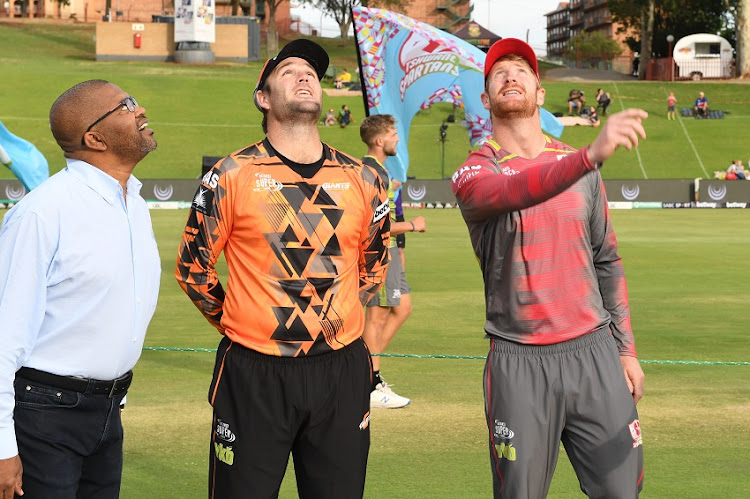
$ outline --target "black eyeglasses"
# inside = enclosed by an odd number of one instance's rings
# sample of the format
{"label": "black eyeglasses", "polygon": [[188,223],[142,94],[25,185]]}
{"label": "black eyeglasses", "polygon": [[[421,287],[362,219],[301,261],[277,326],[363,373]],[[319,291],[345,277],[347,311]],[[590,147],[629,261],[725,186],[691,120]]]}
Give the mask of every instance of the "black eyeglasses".
{"label": "black eyeglasses", "polygon": [[81,141],[82,145],[86,145],[84,140],[86,132],[87,133],[96,125],[110,115],[126,107],[129,112],[135,112],[135,109],[138,105],[136,101],[132,96],[128,96],[121,101],[119,105],[102,116],[95,121],[87,128],[82,137]]}

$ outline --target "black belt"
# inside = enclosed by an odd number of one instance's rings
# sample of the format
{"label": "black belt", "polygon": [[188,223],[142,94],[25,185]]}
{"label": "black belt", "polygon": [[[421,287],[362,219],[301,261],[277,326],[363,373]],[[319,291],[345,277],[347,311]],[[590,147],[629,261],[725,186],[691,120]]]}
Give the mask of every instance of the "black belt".
{"label": "black belt", "polygon": [[130,386],[133,376],[132,370],[121,377],[110,381],[70,377],[57,375],[27,367],[21,367],[16,374],[19,377],[58,388],[66,389],[82,393],[98,395],[106,395],[110,398],[125,393]]}

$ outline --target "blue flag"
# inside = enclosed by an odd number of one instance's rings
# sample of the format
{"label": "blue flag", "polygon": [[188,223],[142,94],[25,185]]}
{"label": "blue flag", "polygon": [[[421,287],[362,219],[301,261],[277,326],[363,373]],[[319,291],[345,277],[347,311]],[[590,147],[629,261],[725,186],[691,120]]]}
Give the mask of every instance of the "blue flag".
{"label": "blue flag", "polygon": [[[484,63],[486,54],[467,42],[427,24],[387,10],[354,6],[353,18],[362,76],[369,114],[392,114],[397,120],[396,128],[401,139],[397,146],[397,155],[387,159],[386,167],[393,178],[405,183],[409,160],[408,140],[411,121],[417,112],[439,102],[446,102],[465,109],[465,119],[462,123],[468,130],[471,146],[479,145],[491,137],[492,127],[488,110],[483,107],[480,96],[484,89]],[[548,111],[540,109],[542,129],[552,135],[559,138],[564,126]]]}
{"label": "blue flag", "polygon": [[[0,121],[0,144],[6,155],[0,154],[0,161],[7,165],[15,175],[22,183],[27,191],[30,191],[49,177],[49,169],[47,160],[42,154],[34,145],[27,141],[14,135]],[[5,162],[9,160],[9,165]]]}

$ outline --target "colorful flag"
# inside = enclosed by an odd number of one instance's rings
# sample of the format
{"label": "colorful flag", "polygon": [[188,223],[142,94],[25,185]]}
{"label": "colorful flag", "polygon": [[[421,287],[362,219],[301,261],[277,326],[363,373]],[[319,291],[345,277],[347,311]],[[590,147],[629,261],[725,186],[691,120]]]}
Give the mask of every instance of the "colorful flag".
{"label": "colorful flag", "polygon": [[[49,177],[49,170],[47,160],[42,154],[34,145],[27,141],[14,135],[0,121],[0,144],[5,154],[2,162],[11,169],[11,170],[22,183],[27,191],[30,191]],[[6,164],[6,160],[11,161]]]}
{"label": "colorful flag", "polygon": [[[414,116],[420,109],[425,109],[438,102],[446,102],[465,109],[465,120],[461,123],[467,128],[472,146],[479,145],[491,136],[492,128],[488,111],[482,105],[480,95],[484,90],[484,63],[486,54],[467,42],[427,24],[387,10],[354,6],[353,13],[355,36],[359,54],[361,75],[369,114],[390,114],[397,118],[397,128],[400,138],[397,148],[397,155],[389,158],[386,165],[392,177],[405,183],[409,161],[408,150],[409,127]],[[548,133],[559,138],[564,126],[550,113],[542,109],[542,127]]]}

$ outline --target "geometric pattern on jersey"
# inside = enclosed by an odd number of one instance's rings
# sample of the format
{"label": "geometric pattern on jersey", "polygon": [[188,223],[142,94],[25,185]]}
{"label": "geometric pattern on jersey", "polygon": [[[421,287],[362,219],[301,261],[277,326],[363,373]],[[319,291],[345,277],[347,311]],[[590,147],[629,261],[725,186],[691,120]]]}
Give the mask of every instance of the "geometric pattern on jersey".
{"label": "geometric pattern on jersey", "polygon": [[[264,142],[259,142],[222,159],[203,179],[195,195],[183,236],[175,274],[182,288],[211,323],[234,341],[266,354],[293,357],[315,355],[342,348],[359,337],[363,323],[361,300],[367,300],[376,293],[384,279],[389,258],[388,243],[389,216],[377,217],[377,210],[386,200],[386,187],[373,169],[324,144],[324,163],[311,178],[303,178],[266,147]],[[227,295],[214,268],[223,250],[229,269]]]}
{"label": "geometric pattern on jersey", "polygon": [[[316,340],[309,354],[318,354],[332,349],[328,345],[336,341],[336,334],[343,328],[343,320],[332,306],[336,291],[333,278],[305,278],[304,273],[307,268],[334,275],[338,272],[332,257],[342,255],[336,232],[331,230],[319,231],[320,224],[329,224],[331,229],[335,229],[343,214],[334,201],[320,185],[299,182],[283,186],[281,190],[271,195],[274,199],[267,206],[266,217],[276,232],[263,234],[277,258],[272,267],[272,274],[280,276],[279,283],[294,306],[278,306],[272,308],[279,323],[271,337],[284,352],[284,356],[304,355],[301,342],[313,341],[307,326],[300,316],[308,312],[312,302],[319,303],[312,307],[324,334],[324,342]],[[323,249],[317,254],[309,239],[317,237],[319,233],[329,233],[330,237],[320,243]]]}

